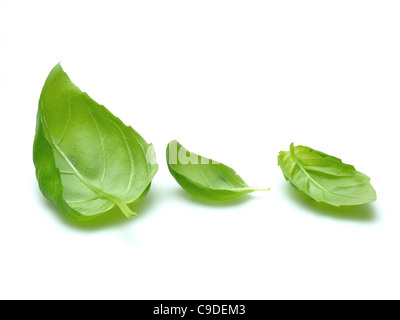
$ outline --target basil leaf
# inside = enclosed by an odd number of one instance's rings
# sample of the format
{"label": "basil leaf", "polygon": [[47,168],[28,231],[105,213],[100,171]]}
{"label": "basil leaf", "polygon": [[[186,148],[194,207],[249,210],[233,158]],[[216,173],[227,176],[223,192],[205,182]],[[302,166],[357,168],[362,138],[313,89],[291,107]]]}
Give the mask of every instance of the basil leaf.
{"label": "basil leaf", "polygon": [[75,221],[86,221],[91,220],[103,214],[117,205],[128,218],[136,215],[127,205],[142,198],[149,190],[151,181],[158,169],[158,165],[149,159],[155,159],[153,146],[147,143],[135,130],[125,125],[103,106],[98,104],[73,84],[59,63],[50,73],[45,83],[40,97],[37,118],[36,132],[33,150],[33,158],[36,169],[36,174],[39,186],[44,196],[54,202],[60,211],[68,218]]}
{"label": "basil leaf", "polygon": [[308,147],[302,146],[294,146],[292,142],[290,147],[290,151],[280,151],[278,158],[278,164],[281,168],[284,176],[295,187],[317,201],[326,203],[334,206],[353,205],[359,205],[375,201],[376,199],[376,193],[370,182],[370,178],[364,174],[356,171],[354,167],[344,163],[339,159]]}
{"label": "basil leaf", "polygon": [[166,154],[169,171],[181,187],[187,192],[196,198],[219,201],[226,200],[248,193],[255,191],[265,191],[270,189],[256,188],[249,187],[243,180],[234,170],[227,166],[210,159],[200,156],[194,153],[190,152],[175,140],[168,143]]}

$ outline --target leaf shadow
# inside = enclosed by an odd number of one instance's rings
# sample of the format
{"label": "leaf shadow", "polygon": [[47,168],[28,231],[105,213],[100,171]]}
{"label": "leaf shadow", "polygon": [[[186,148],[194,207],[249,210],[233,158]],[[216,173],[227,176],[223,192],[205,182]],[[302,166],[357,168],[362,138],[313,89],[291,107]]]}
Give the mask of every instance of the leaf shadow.
{"label": "leaf shadow", "polygon": [[45,207],[55,215],[59,222],[71,227],[82,230],[92,231],[126,225],[128,223],[134,223],[146,216],[146,213],[150,211],[149,208],[155,200],[154,193],[152,193],[150,189],[147,195],[142,199],[139,202],[128,205],[133,211],[138,213],[138,216],[128,220],[118,207],[114,207],[110,210],[106,212],[101,216],[93,220],[84,222],[78,222],[70,220],[64,216],[53,202],[45,198],[37,187],[38,197],[43,200],[42,201],[43,206]]}
{"label": "leaf shadow", "polygon": [[317,214],[340,220],[354,221],[363,222],[373,222],[377,220],[376,207],[371,203],[362,205],[354,206],[343,206],[337,207],[333,206],[320,202],[318,202],[311,198],[307,195],[293,187],[289,182],[283,181],[284,185],[283,189],[287,196],[294,199],[302,208]]}
{"label": "leaf shadow", "polygon": [[198,205],[209,207],[217,207],[215,208],[222,207],[231,207],[241,205],[249,201],[255,197],[250,194],[246,194],[227,200],[219,201],[215,201],[196,198],[191,195],[185,191],[180,187],[176,187],[174,190],[174,195],[184,199],[184,200],[192,203]]}

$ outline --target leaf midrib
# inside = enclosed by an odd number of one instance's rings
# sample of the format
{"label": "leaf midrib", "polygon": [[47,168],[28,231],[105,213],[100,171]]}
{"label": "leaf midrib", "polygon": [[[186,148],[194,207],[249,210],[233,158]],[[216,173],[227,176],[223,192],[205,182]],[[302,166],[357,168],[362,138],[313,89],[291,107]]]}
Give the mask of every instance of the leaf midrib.
{"label": "leaf midrib", "polygon": [[47,122],[45,113],[45,109],[43,103],[43,101],[41,101],[42,108],[43,112],[43,118],[42,116],[44,126],[46,127],[46,132],[47,130],[50,140],[50,142],[55,149],[66,162],[73,172],[84,184],[95,192],[103,198],[107,199],[111,201],[115,204],[118,205],[121,201],[116,197],[108,193],[107,193],[95,186],[84,178],[74,165],[73,165],[65,154],[55,142],[53,135],[52,135]]}
{"label": "leaf midrib", "polygon": [[301,164],[299,160],[297,158],[294,151],[294,148],[293,143],[290,147],[290,152],[292,156],[293,159],[295,160],[296,164],[300,169],[306,176],[306,177],[316,185],[323,190],[324,194],[324,198],[325,196],[325,192],[329,192],[328,190],[323,187],[312,178],[307,172]]}
{"label": "leaf midrib", "polygon": [[327,189],[322,186],[311,177],[304,168],[301,164],[300,162],[297,158],[294,151],[294,148],[293,143],[290,147],[290,152],[292,156],[293,159],[295,160],[296,164],[300,169],[306,176],[306,177],[316,185],[323,190],[324,194],[324,199],[325,197],[325,192],[332,194],[336,196],[347,198],[356,199],[368,199],[366,198],[362,198],[357,196],[353,196],[338,194],[331,191]]}

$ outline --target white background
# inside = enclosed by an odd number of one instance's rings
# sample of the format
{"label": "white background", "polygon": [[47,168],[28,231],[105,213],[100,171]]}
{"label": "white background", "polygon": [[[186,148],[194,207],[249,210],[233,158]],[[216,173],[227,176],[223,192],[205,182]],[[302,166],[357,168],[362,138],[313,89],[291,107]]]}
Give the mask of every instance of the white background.
{"label": "white background", "polygon": [[[1,1],[0,14],[0,171],[0,298],[7,299],[398,299],[400,295],[399,187],[400,175],[399,89],[400,85],[400,3],[396,1],[114,1]],[[155,145],[160,168],[148,195],[134,207],[140,217],[129,220],[116,213],[90,224],[69,223],[41,194],[35,178],[32,153],[38,97],[48,73],[59,61],[74,83]],[[288,149],[291,142],[309,146],[340,158],[371,177],[378,196],[376,203],[359,207],[339,209],[317,204],[304,198],[285,181],[277,163],[277,153]],[[272,188],[269,192],[260,192],[223,204],[210,204],[194,200],[185,194],[170,175],[165,162],[165,147],[171,139],[176,139],[190,150],[233,167],[249,185]]]}

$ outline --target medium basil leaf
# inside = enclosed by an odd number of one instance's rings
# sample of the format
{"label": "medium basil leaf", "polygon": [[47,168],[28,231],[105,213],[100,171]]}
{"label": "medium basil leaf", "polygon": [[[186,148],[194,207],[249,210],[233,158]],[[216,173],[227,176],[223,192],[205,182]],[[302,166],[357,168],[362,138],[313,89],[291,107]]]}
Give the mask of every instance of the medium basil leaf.
{"label": "medium basil leaf", "polygon": [[117,205],[127,217],[137,215],[127,206],[143,197],[149,189],[151,181],[158,169],[158,165],[149,158],[155,159],[153,147],[144,140],[135,130],[125,125],[103,106],[98,104],[73,84],[59,63],[50,73],[43,87],[39,102],[35,140],[34,139],[33,157],[39,186],[44,196],[54,202],[60,211],[68,218],[75,221],[85,221],[93,219],[103,214]]}
{"label": "medium basil leaf", "polygon": [[249,187],[243,180],[234,170],[227,166],[210,159],[202,157],[187,150],[174,139],[168,144],[166,153],[169,171],[182,188],[194,197],[203,199],[220,201],[230,199],[248,193],[255,191],[265,191],[270,189],[256,188]]}
{"label": "medium basil leaf", "polygon": [[278,157],[278,164],[281,168],[286,180],[290,181],[294,186],[318,202],[324,202],[333,206],[354,205],[359,205],[375,201],[376,199],[376,193],[370,182],[370,178],[364,174],[356,171],[354,167],[344,163],[339,159],[308,147],[302,146],[294,146],[292,142],[290,147],[290,151],[281,151]]}

